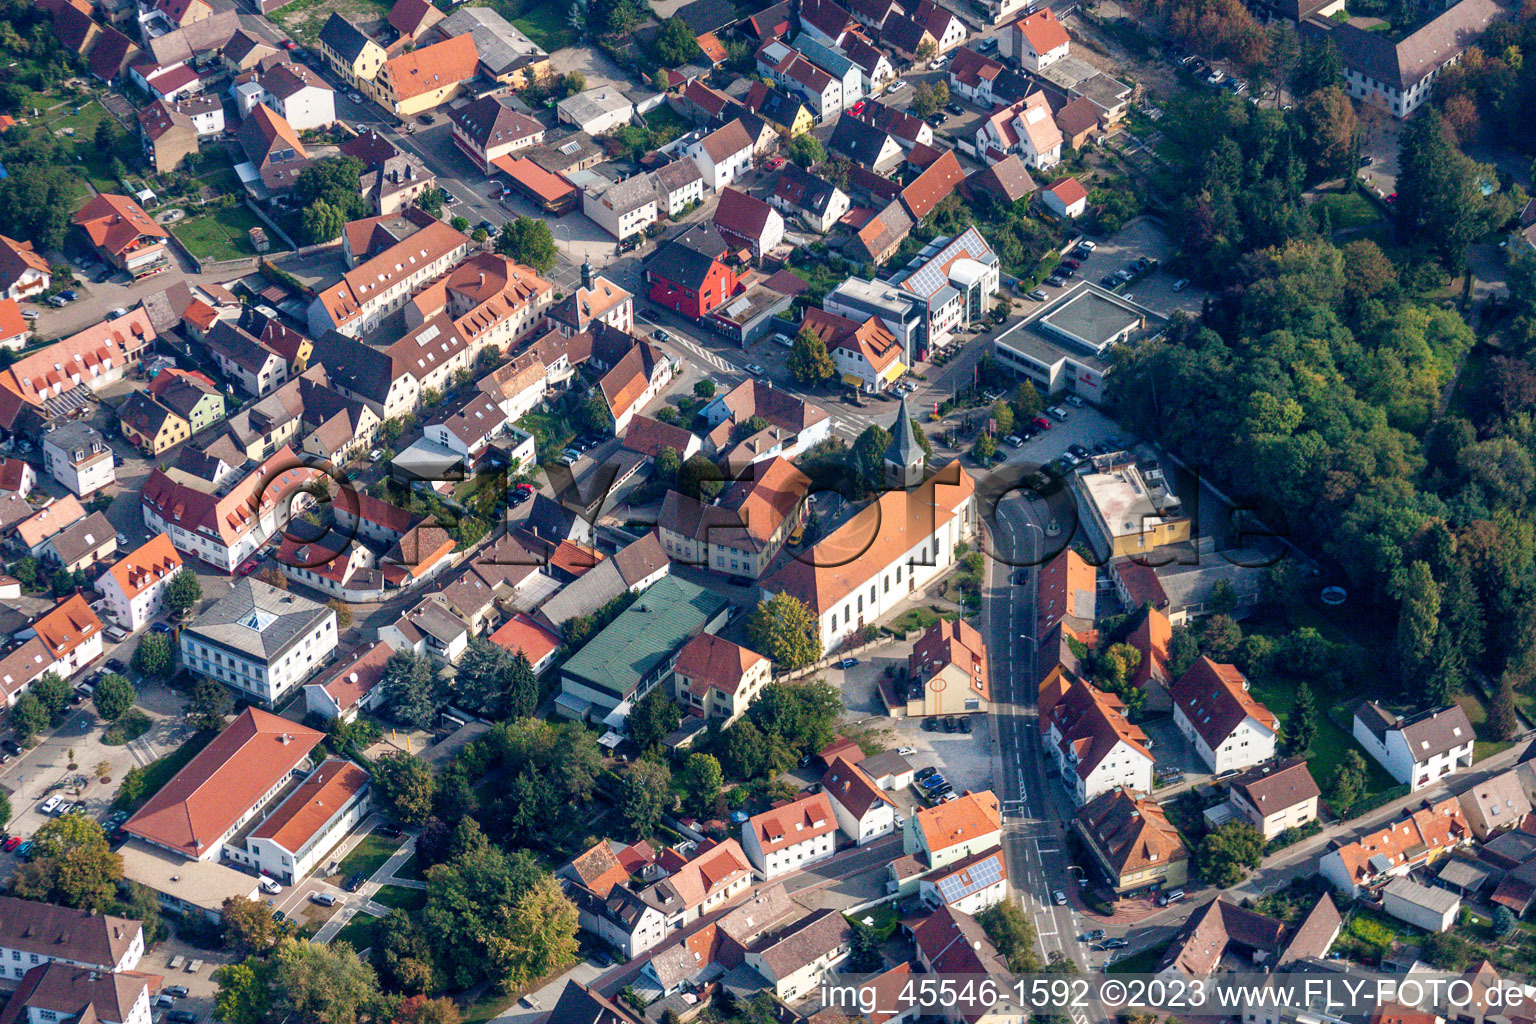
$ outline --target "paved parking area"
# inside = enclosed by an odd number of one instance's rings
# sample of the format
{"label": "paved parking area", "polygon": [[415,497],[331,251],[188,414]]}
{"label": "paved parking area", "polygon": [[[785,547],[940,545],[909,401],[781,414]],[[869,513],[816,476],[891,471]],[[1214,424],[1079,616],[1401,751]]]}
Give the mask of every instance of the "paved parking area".
{"label": "paved parking area", "polygon": [[[163,987],[184,986],[189,990],[188,995],[175,1001],[175,1009],[197,1014],[200,1020],[212,1020],[217,986],[212,977],[215,970],[223,964],[235,962],[236,958],[232,954],[191,945],[172,937],[158,944],[143,957],[137,970],[144,973],[162,975]],[[202,960],[202,966],[194,973],[187,968],[193,960]],[[171,959],[178,956],[182,957],[181,966],[174,969],[169,966]],[[157,1020],[162,1016],[157,1012]]]}
{"label": "paved parking area", "polygon": [[1177,251],[1158,221],[1143,217],[1132,221],[1114,235],[1096,243],[1095,249],[1062,288],[1041,284],[1048,303],[1084,280],[1102,284],[1102,278],[1124,268],[1138,257],[1157,258],[1164,266],[1124,289],[1122,295],[1160,314],[1167,315],[1177,310],[1198,312],[1207,293],[1193,282],[1176,293],[1172,286],[1180,279],[1176,271],[1169,270],[1166,265]]}

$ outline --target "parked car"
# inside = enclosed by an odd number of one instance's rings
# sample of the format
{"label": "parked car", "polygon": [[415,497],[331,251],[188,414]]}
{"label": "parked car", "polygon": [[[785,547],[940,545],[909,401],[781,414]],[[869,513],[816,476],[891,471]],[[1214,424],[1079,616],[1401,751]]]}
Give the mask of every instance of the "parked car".
{"label": "parked car", "polygon": [[172,996],[174,998],[186,998],[189,994],[189,990],[186,986],[178,985],[173,985],[162,988],[162,993]]}
{"label": "parked car", "polygon": [[0,740],[0,749],[4,749],[8,753],[14,756],[21,754],[22,748],[13,740],[10,739]]}
{"label": "parked car", "polygon": [[120,659],[114,658],[110,658],[104,663],[104,667],[111,672],[115,672],[120,674],[125,671],[126,667]]}
{"label": "parked car", "polygon": [[1059,889],[1053,891],[1052,897],[1055,904],[1061,906],[1066,905],[1068,901],[1065,892]]}
{"label": "parked car", "polygon": [[1129,946],[1128,940],[1121,938],[1111,938],[1105,940],[1100,943],[1099,948],[1103,950],[1118,949],[1125,948]]}
{"label": "parked car", "polygon": [[757,377],[766,376],[767,370],[759,364],[753,363],[747,363],[744,367],[747,373]]}
{"label": "parked car", "polygon": [[1159,906],[1167,906],[1182,901],[1186,895],[1182,889],[1175,888],[1175,889],[1165,891],[1159,894],[1157,901]]}
{"label": "parked car", "polygon": [[858,665],[860,660],[856,658],[845,658],[838,662],[837,667],[841,669],[848,669]]}
{"label": "parked car", "polygon": [[171,1010],[166,1014],[165,1019],[170,1024],[197,1024],[199,1018],[197,1014],[191,1011],[177,1010]]}
{"label": "parked car", "polygon": [[281,884],[271,877],[264,876],[259,879],[259,888],[265,893],[274,895],[282,892],[283,888]]}
{"label": "parked car", "polygon": [[916,752],[915,748],[905,746],[897,749],[897,754],[902,757],[913,756]]}
{"label": "parked car", "polygon": [[331,907],[335,906],[341,902],[338,898],[331,894],[319,892],[309,894],[309,901],[320,906]]}
{"label": "parked car", "polygon": [[1026,297],[1037,302],[1042,302],[1046,300],[1046,295],[1044,291],[1039,289],[1034,289],[1027,293]]}
{"label": "parked car", "polygon": [[64,802],[61,797],[54,795],[43,802],[39,808],[40,813],[47,815],[53,815],[59,812]]}
{"label": "parked car", "polygon": [[255,572],[260,563],[258,558],[253,557],[247,560],[238,567],[236,571],[237,575],[245,576]]}
{"label": "parked car", "polygon": [[1067,280],[1058,273],[1048,276],[1045,282],[1048,285],[1055,288],[1063,287]]}
{"label": "parked car", "polygon": [[963,716],[959,718],[959,732],[969,734],[972,732],[972,723],[969,716]]}
{"label": "parked car", "polygon": [[1042,415],[1037,415],[1030,421],[1033,425],[1042,431],[1048,431],[1053,428],[1049,420]]}
{"label": "parked car", "polygon": [[1104,929],[1095,929],[1085,933],[1079,937],[1079,941],[1084,942],[1094,942],[1104,938],[1105,934]]}
{"label": "parked car", "polygon": [[1004,438],[1004,442],[1015,448],[1020,448],[1024,444],[1023,439],[1016,435],[1010,434]]}
{"label": "parked car", "polygon": [[924,789],[930,790],[938,788],[948,783],[943,776],[935,770],[932,774],[917,780],[917,784]]}
{"label": "parked car", "polygon": [[954,716],[947,716],[944,720],[944,726],[945,732],[950,733],[957,731],[959,727],[958,719]]}
{"label": "parked car", "polygon": [[767,161],[765,165],[766,169],[772,171],[777,170],[783,167],[786,161],[783,157],[774,157]]}
{"label": "parked car", "polygon": [[1171,287],[1172,291],[1176,293],[1181,292],[1187,288],[1190,282],[1188,278],[1181,278],[1176,280]]}
{"label": "parked car", "polygon": [[367,875],[363,872],[357,872],[346,879],[343,888],[350,892],[354,892],[366,881]]}
{"label": "parked car", "polygon": [[1075,272],[1081,265],[1079,260],[1071,258],[1061,260],[1061,266],[1069,269]]}
{"label": "parked car", "polygon": [[59,297],[64,299],[66,303],[77,301],[78,295],[76,291],[72,289],[67,289],[59,292]]}
{"label": "parked car", "polygon": [[23,841],[20,836],[11,836],[4,841],[3,848],[5,852],[13,852]]}
{"label": "parked car", "polygon": [[1085,403],[1081,396],[1073,394],[1065,396],[1064,400],[1066,404],[1073,406],[1075,408],[1082,408]]}
{"label": "parked car", "polygon": [[1057,406],[1047,408],[1046,413],[1059,421],[1065,421],[1068,417],[1066,411]]}

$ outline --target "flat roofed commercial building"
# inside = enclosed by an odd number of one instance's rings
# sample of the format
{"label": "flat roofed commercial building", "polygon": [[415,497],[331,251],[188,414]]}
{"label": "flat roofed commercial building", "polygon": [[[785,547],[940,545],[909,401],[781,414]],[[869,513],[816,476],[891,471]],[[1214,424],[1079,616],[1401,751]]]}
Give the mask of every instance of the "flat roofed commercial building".
{"label": "flat roofed commercial building", "polygon": [[1160,334],[1166,322],[1152,312],[1088,281],[1083,283],[1004,331],[993,344],[998,360],[1031,378],[1049,393],[1071,391],[1094,403],[1102,400],[1105,379],[1112,365],[1111,351],[1116,345],[1141,343]]}
{"label": "flat roofed commercial building", "polygon": [[1073,475],[1072,486],[1084,511],[1084,525],[1095,550],[1105,558],[1145,554],[1159,547],[1190,540],[1191,523],[1156,463],[1138,464],[1124,452],[1095,457],[1091,472]]}

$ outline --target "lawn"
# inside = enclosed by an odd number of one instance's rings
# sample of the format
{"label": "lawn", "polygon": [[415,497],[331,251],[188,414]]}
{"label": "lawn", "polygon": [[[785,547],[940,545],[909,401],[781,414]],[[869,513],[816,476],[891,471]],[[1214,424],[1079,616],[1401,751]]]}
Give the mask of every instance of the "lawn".
{"label": "lawn", "polygon": [[[1307,755],[1309,769],[1325,790],[1348,750],[1358,749],[1351,736],[1329,718],[1324,707],[1319,707],[1316,733]],[[1285,721],[1294,702],[1295,687],[1288,681],[1268,677],[1250,680],[1250,689],[1256,699]],[[1363,799],[1393,787],[1396,783],[1373,759],[1366,757],[1368,776]],[[1321,699],[1327,695],[1317,694]]]}
{"label": "lawn", "polygon": [[364,27],[371,23],[385,19],[391,4],[388,0],[295,0],[270,14],[271,18],[291,35],[307,44],[314,44],[331,13],[341,13]]}
{"label": "lawn", "polygon": [[941,617],[930,608],[915,607],[908,610],[887,624],[887,629],[891,632],[898,635],[917,630],[925,630],[936,624]]}
{"label": "lawn", "polygon": [[401,909],[412,915],[426,905],[427,890],[401,886],[385,885],[380,887],[379,891],[372,897],[374,901],[394,909]]}
{"label": "lawn", "polygon": [[512,1007],[514,1001],[500,991],[498,985],[490,984],[479,998],[464,1007],[462,1013],[462,1024],[487,1024]]}
{"label": "lawn", "polygon": [[1314,216],[1320,218],[1323,211],[1327,212],[1331,226],[1334,231],[1366,227],[1381,220],[1381,213],[1373,203],[1357,191],[1352,190],[1347,193],[1327,193],[1319,196],[1312,206]]}
{"label": "lawn", "polygon": [[[201,260],[233,260],[257,255],[249,240],[248,231],[254,227],[266,227],[247,206],[238,203],[232,206],[220,207],[207,213],[192,217],[170,226],[171,231],[194,256]],[[272,233],[268,232],[269,239],[281,244]]]}
{"label": "lawn", "polygon": [[392,840],[375,833],[369,833],[358,844],[343,860],[338,868],[337,874],[344,877],[360,872],[371,877],[399,848],[401,843],[398,839]]}
{"label": "lawn", "polygon": [[419,855],[413,854],[395,873],[395,877],[412,880],[423,880]]}
{"label": "lawn", "polygon": [[1337,941],[1335,952],[1348,958],[1360,960],[1369,964],[1379,964],[1381,958],[1399,937],[1411,929],[1370,908],[1361,907],[1356,909]]}
{"label": "lawn", "polygon": [[174,751],[152,762],[141,770],[137,770],[145,783],[137,799],[127,797],[123,792],[121,786],[112,806],[118,810],[136,811],[156,793],[184,766],[211,741],[215,734],[210,731],[200,731],[192,736]]}
{"label": "lawn", "polygon": [[1106,973],[1131,974],[1151,974],[1156,968],[1171,942],[1170,940],[1114,961],[1105,968]]}
{"label": "lawn", "polygon": [[370,948],[373,944],[376,933],[383,920],[359,911],[334,937],[332,941],[343,941],[349,943],[360,953]]}

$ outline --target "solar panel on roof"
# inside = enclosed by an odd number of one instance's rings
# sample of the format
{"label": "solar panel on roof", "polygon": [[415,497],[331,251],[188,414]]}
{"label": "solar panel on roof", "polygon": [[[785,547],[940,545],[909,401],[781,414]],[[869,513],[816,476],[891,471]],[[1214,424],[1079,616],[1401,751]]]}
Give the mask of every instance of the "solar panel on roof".
{"label": "solar panel on roof", "polygon": [[937,883],[940,893],[946,904],[953,904],[971,894],[984,889],[1001,881],[1001,869],[998,857],[992,856],[966,870],[954,873]]}

